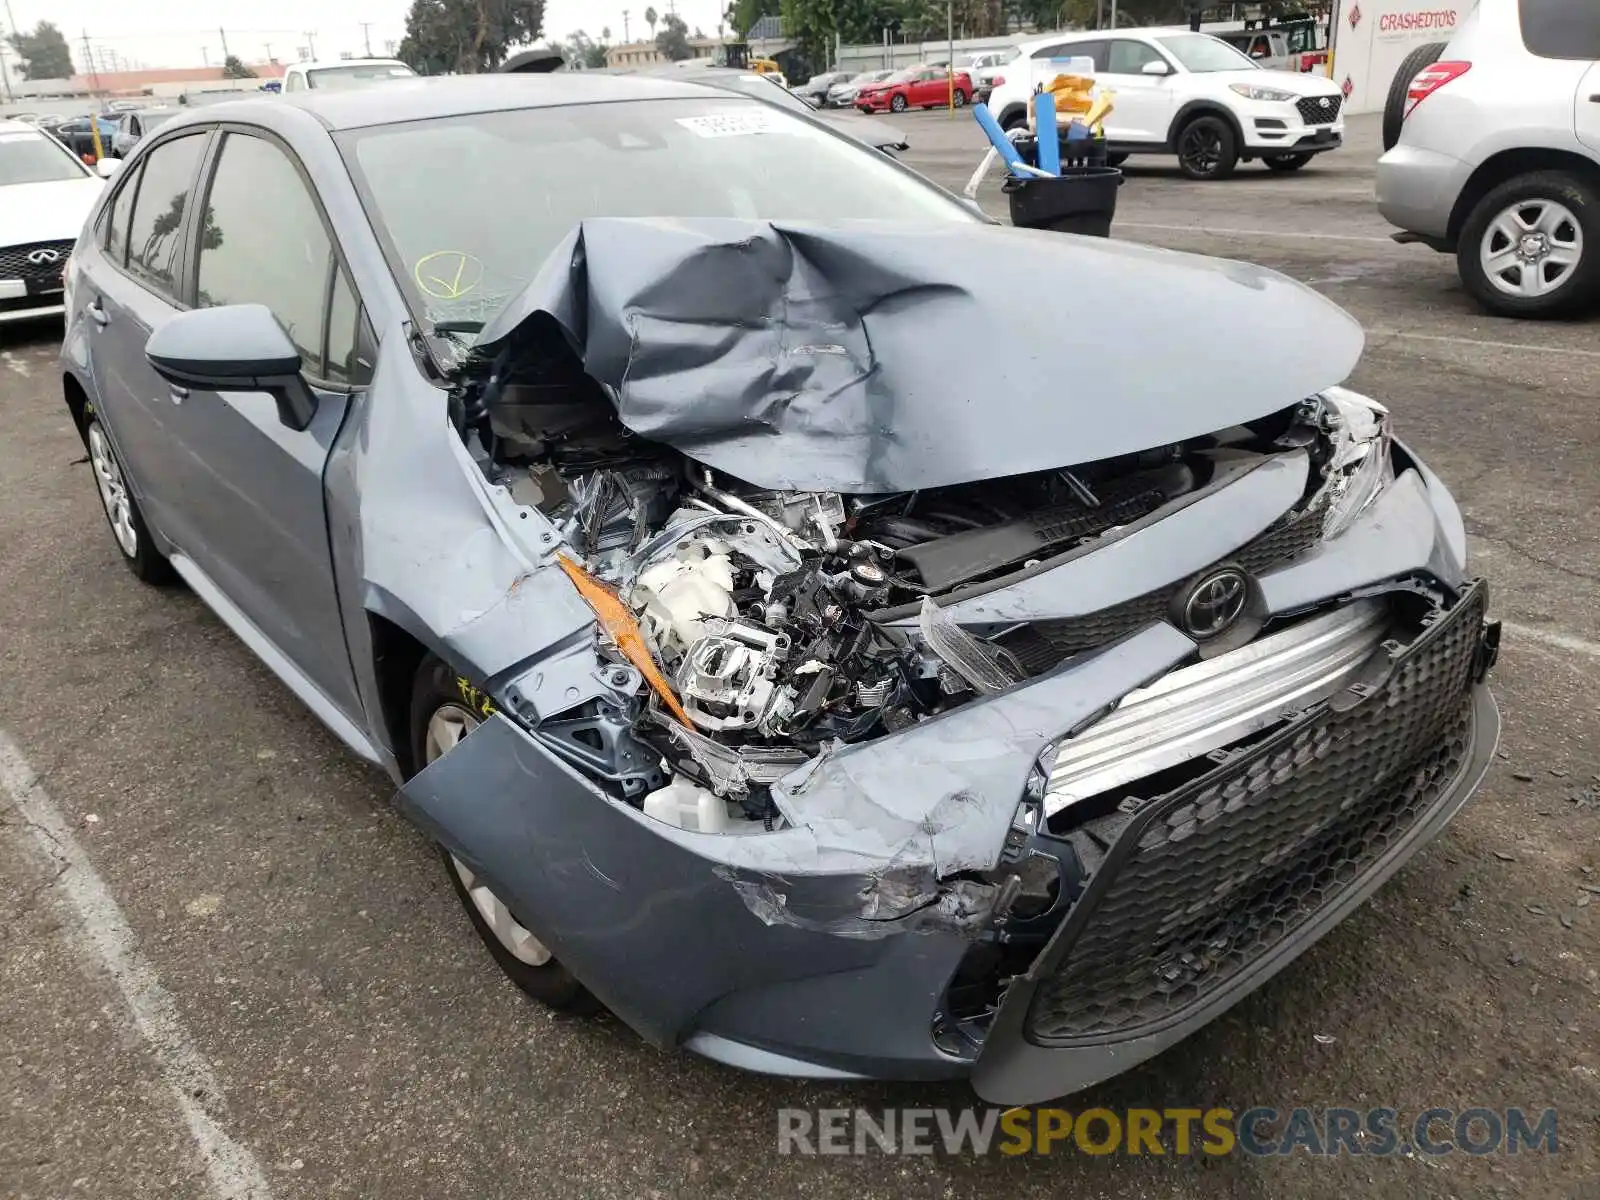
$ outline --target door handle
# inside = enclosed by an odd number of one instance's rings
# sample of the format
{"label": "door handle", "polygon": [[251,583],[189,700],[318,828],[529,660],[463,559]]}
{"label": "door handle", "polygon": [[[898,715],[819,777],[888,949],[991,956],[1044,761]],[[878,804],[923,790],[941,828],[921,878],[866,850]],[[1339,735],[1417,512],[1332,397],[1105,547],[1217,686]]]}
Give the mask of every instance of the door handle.
{"label": "door handle", "polygon": [[190,393],[188,388],[174,384],[170,386],[170,398],[174,404],[181,404],[188,398]]}
{"label": "door handle", "polygon": [[1599,93],[1589,95],[1589,101],[1593,103],[1600,103],[1600,93]]}
{"label": "door handle", "polygon": [[97,298],[89,302],[85,307],[85,311],[99,326],[104,327],[109,323],[110,319],[109,315],[101,305]]}

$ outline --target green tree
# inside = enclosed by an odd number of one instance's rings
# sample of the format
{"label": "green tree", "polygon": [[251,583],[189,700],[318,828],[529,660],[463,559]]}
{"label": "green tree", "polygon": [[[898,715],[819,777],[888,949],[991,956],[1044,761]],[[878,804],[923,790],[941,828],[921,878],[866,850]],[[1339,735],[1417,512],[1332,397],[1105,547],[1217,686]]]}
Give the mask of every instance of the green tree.
{"label": "green tree", "polygon": [[545,0],[413,0],[406,18],[406,31],[396,56],[421,74],[490,72],[505,59],[509,46],[534,41],[542,30]]}
{"label": "green tree", "polygon": [[58,27],[49,21],[40,21],[31,34],[18,31],[9,36],[8,42],[22,60],[20,66],[23,77],[29,80],[68,79],[75,73],[68,44]]}
{"label": "green tree", "polygon": [[779,6],[779,0],[732,0],[724,14],[728,25],[737,39],[744,39],[759,19],[770,12],[775,13]]}
{"label": "green tree", "polygon": [[245,64],[237,56],[229,54],[225,58],[222,70],[224,79],[244,79],[257,77],[256,72]]}
{"label": "green tree", "polygon": [[[570,34],[564,49],[564,56],[568,62],[586,69],[600,69],[606,67],[606,41],[594,42],[583,29]],[[609,28],[602,30],[602,39],[609,39]]]}
{"label": "green tree", "polygon": [[645,9],[644,18],[651,31],[651,36],[654,37],[656,33],[656,27],[659,19],[659,15],[654,7],[652,6]]}
{"label": "green tree", "polygon": [[688,28],[683,19],[675,14],[669,13],[662,22],[661,31],[656,35],[655,40],[658,51],[672,61],[680,61],[693,57],[693,51],[688,40]]}

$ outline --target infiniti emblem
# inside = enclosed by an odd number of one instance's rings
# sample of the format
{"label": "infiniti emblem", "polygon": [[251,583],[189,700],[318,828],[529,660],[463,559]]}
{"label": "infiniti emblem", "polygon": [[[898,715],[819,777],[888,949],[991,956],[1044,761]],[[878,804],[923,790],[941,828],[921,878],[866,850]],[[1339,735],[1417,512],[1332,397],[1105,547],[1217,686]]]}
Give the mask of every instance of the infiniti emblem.
{"label": "infiniti emblem", "polygon": [[1186,632],[1202,640],[1214,637],[1228,629],[1244,611],[1248,596],[1248,581],[1243,571],[1233,567],[1225,567],[1206,576],[1191,589],[1183,603],[1181,619]]}
{"label": "infiniti emblem", "polygon": [[59,251],[49,248],[40,248],[27,253],[27,260],[30,264],[37,265],[53,264],[59,261],[61,256]]}

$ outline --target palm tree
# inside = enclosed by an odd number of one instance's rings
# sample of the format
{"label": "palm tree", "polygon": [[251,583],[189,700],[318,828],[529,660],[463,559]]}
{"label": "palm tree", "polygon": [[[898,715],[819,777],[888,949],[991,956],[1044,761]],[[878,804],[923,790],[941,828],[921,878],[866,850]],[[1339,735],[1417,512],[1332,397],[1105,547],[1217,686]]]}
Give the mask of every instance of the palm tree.
{"label": "palm tree", "polygon": [[658,14],[655,8],[652,6],[645,9],[644,18],[651,30],[652,39],[655,33],[655,28],[659,19]]}

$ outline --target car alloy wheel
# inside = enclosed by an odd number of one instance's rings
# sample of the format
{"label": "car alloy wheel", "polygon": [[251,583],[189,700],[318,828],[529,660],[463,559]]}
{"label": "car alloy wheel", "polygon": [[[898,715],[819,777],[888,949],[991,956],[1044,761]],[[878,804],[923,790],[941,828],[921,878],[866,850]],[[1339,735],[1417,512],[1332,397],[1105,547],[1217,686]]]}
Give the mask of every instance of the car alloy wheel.
{"label": "car alloy wheel", "polygon": [[902,94],[895,94],[890,101],[890,106],[891,110],[897,113],[903,113],[907,107],[907,102],[906,97]]}
{"label": "car alloy wheel", "polygon": [[[459,859],[451,854],[450,862],[478,913],[499,942],[515,959],[531,966],[541,966],[551,962],[551,951],[517,920],[506,905]],[[452,749],[480,724],[479,718],[464,707],[454,704],[443,704],[435,711],[428,721],[424,744],[425,763],[432,763]]]}
{"label": "car alloy wheel", "polygon": [[1180,142],[1180,162],[1193,176],[1208,177],[1216,173],[1223,157],[1221,133],[1208,123],[1197,123],[1185,131]]}
{"label": "car alloy wheel", "polygon": [[966,93],[959,89],[955,89],[953,97],[953,103],[955,107],[960,108],[965,106],[967,102],[967,98]]}
{"label": "car alloy wheel", "polygon": [[1490,221],[1478,247],[1482,269],[1491,286],[1508,296],[1534,300],[1552,294],[1569,283],[1581,263],[1584,250],[1584,232],[1576,215],[1565,205],[1551,198],[1533,197],[1509,205]]}
{"label": "car alloy wheel", "polygon": [[123,475],[103,429],[97,420],[88,425],[87,435],[91,466],[108,521],[119,547],[127,558],[135,559],[139,552],[139,537],[134,523],[132,503]]}

